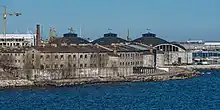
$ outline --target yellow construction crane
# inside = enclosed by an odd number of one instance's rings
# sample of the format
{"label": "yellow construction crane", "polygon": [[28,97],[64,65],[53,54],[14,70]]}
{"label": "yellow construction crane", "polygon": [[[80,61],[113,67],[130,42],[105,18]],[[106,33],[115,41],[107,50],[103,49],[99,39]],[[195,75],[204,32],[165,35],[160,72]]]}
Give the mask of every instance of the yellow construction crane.
{"label": "yellow construction crane", "polygon": [[2,6],[1,4],[0,7],[3,7],[3,34],[6,35],[6,27],[7,19],[7,15],[12,16],[19,16],[22,14],[18,12],[11,13],[7,13],[6,8],[8,8],[4,5]]}

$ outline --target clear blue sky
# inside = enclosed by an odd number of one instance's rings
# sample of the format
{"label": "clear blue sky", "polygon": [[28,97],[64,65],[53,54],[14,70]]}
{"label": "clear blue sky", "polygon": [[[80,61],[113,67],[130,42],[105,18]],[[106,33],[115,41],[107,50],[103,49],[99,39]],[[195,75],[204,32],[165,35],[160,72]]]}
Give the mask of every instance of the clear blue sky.
{"label": "clear blue sky", "polygon": [[[41,24],[43,27],[43,32],[44,36],[49,36],[49,27],[56,27],[58,34],[68,32],[68,27],[73,27],[79,34],[79,29],[81,24],[82,30],[82,35],[94,39],[99,37],[106,33],[108,28],[111,28],[113,33],[114,32],[125,38],[127,34],[127,29],[130,28],[130,34],[133,39],[139,37],[142,33],[146,32],[146,29],[149,28],[155,33],[165,39],[171,41],[178,40],[176,41],[192,39],[216,40],[220,40],[220,0],[0,0],[0,5],[7,5],[9,12],[18,11],[22,13],[22,16],[18,17],[8,17],[7,30],[8,33],[14,32],[17,30],[20,32],[26,32],[27,28],[34,30],[37,23]],[[2,22],[0,22],[0,28],[2,31]]]}

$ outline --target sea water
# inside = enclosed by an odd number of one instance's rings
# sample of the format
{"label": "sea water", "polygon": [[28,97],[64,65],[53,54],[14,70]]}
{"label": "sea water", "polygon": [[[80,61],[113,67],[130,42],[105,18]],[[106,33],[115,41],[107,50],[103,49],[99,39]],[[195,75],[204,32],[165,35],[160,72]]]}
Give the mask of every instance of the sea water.
{"label": "sea water", "polygon": [[159,82],[149,82],[127,83],[104,84],[90,85],[86,85],[67,87],[43,88],[30,88],[0,89],[0,109],[3,110],[69,110],[210,110],[208,109],[220,110],[220,70],[205,70],[201,76],[189,79],[183,80],[174,80]]}

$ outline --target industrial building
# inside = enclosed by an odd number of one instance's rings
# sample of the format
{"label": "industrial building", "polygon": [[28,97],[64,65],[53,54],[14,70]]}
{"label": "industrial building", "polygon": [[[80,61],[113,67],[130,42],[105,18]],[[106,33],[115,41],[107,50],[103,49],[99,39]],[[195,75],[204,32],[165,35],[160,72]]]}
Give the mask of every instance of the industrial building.
{"label": "industrial building", "polygon": [[0,47],[28,47],[26,46],[30,47],[35,45],[35,40],[36,34],[7,34],[3,35],[5,34],[0,34]]}
{"label": "industrial building", "polygon": [[136,42],[147,45],[151,47],[157,49],[155,50],[164,52],[164,63],[165,65],[180,64],[192,64],[192,52],[187,50],[181,45],[175,43],[171,43],[167,41],[156,36],[156,34],[151,33],[147,32],[149,33],[142,34],[142,37],[136,39],[131,42]]}

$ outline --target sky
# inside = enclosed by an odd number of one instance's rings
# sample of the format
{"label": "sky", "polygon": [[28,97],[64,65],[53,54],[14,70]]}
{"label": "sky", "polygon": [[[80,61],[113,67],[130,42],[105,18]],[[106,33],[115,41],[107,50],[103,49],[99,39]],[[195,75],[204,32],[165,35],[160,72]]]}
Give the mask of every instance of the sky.
{"label": "sky", "polygon": [[[8,16],[7,21],[7,33],[11,33],[15,32],[22,33],[26,33],[28,29],[35,32],[36,24],[40,24],[42,28],[42,33],[45,39],[49,36],[49,27],[55,27],[58,35],[60,36],[65,33],[69,32],[68,28],[71,27],[79,34],[81,29],[81,33],[85,38],[96,39],[102,37],[104,33],[109,32],[108,28],[113,30],[110,31],[116,33],[122,38],[126,38],[128,29],[130,30],[130,35],[132,39],[138,38],[144,33],[148,32],[147,29],[151,29],[150,31],[156,34],[161,38],[170,41],[185,41],[189,39],[216,40],[220,41],[220,0],[0,0],[0,5],[7,5],[7,13],[17,12],[21,12],[22,16]],[[0,22],[0,33],[3,29],[2,22]],[[0,8],[2,13],[3,8]]]}

